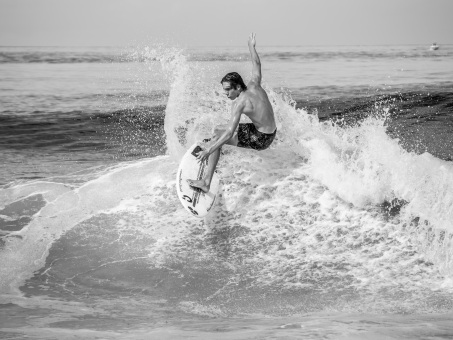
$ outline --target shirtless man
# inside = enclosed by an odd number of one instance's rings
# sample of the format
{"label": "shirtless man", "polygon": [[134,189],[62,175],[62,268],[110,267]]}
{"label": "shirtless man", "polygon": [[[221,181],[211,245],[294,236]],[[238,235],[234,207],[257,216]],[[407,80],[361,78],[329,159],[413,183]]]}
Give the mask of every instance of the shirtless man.
{"label": "shirtless man", "polygon": [[[197,158],[200,163],[208,160],[208,168],[205,177],[201,180],[187,180],[190,186],[201,189],[205,193],[209,191],[211,181],[220,156],[221,147],[225,144],[233,145],[238,147],[249,148],[257,150],[263,150],[269,147],[273,141],[276,134],[276,126],[274,114],[271,104],[265,91],[261,86],[261,65],[260,60],[255,48],[256,42],[254,33],[247,39],[252,61],[252,77],[250,81],[246,86],[238,73],[234,72],[229,73],[222,78],[221,82],[224,92],[228,98],[235,101],[232,106],[232,115],[229,124],[216,127],[215,131],[215,135],[211,141],[211,145],[197,154]],[[243,113],[253,122],[245,124],[239,124],[240,118]]]}

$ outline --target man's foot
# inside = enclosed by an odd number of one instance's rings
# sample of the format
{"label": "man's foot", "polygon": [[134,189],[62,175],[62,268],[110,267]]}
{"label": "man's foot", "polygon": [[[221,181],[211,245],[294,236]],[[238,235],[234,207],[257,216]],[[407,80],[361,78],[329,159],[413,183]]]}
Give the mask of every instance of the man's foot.
{"label": "man's foot", "polygon": [[188,183],[192,188],[199,189],[205,193],[209,192],[209,188],[211,187],[207,185],[205,181],[206,180],[187,180]]}

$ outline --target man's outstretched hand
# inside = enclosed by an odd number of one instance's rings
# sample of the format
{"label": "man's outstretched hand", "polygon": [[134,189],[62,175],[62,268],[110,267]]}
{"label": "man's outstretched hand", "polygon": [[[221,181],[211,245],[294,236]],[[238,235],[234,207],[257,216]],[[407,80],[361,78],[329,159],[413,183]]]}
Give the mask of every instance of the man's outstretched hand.
{"label": "man's outstretched hand", "polygon": [[251,46],[255,47],[256,43],[256,34],[252,32],[249,37],[248,42],[249,46]]}

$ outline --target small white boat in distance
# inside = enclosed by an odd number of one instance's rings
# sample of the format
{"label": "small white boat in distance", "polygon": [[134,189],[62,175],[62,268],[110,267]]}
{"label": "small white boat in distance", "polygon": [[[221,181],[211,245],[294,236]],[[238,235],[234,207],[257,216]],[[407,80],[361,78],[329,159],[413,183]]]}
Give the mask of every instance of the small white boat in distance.
{"label": "small white boat in distance", "polygon": [[438,50],[439,49],[439,45],[438,47],[437,43],[434,42],[430,47],[430,50],[434,51],[432,50]]}

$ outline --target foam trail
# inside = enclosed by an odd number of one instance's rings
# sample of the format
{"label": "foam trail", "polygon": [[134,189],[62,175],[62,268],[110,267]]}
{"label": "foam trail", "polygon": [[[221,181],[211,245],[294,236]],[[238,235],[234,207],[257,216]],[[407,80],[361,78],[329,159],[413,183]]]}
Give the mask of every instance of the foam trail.
{"label": "foam trail", "polygon": [[[63,184],[59,184],[40,182],[27,184],[5,190],[1,196],[9,197],[9,201],[16,201],[32,194],[42,194],[47,203],[35,217],[31,223],[20,231],[10,234],[1,253],[2,263],[0,270],[0,291],[4,293],[17,291],[17,287],[35,271],[43,266],[50,247],[63,234],[82,221],[88,219],[92,216],[114,208],[132,196],[152,191],[155,185],[159,185],[162,181],[166,183],[172,179],[167,176],[172,173],[173,163],[163,161],[168,157],[162,156],[154,159],[121,166],[77,188],[69,188]],[[134,173],[131,177],[128,169],[132,169]]]}

